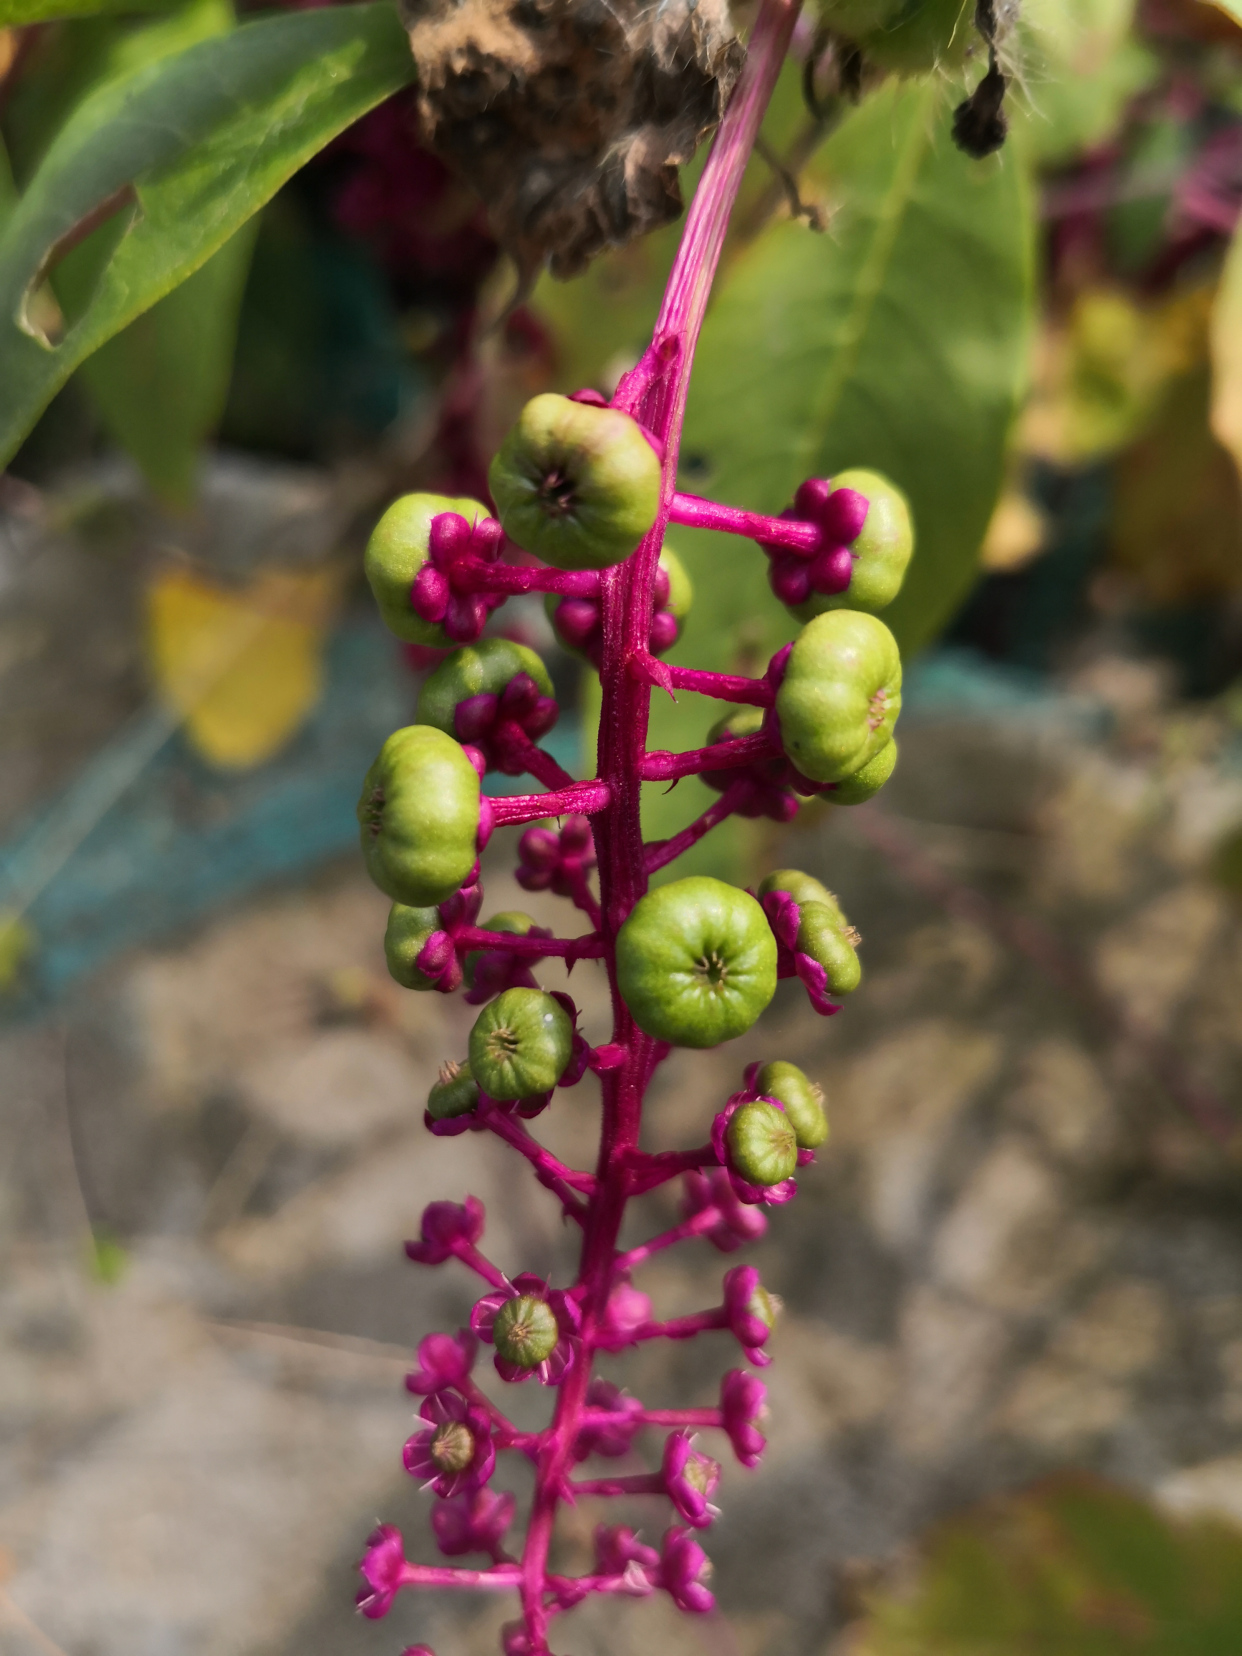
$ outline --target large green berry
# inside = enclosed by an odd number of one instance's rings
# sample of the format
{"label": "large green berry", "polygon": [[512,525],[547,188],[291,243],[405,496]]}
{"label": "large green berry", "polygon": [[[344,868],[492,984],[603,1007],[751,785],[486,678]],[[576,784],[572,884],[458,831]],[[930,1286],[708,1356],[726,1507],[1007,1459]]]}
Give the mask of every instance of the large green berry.
{"label": "large green berry", "polygon": [[503,1102],[527,1098],[554,1088],[567,1067],[573,1048],[573,1023],[556,999],[537,989],[515,988],[505,991],[483,1009],[472,1028],[469,1042],[470,1064],[475,1079],[490,1097]]}
{"label": "large green berry", "polygon": [[838,782],[862,769],[889,741],[901,704],[902,665],[896,642],[887,627],[874,616],[851,610],[834,610],[813,619],[803,629],[792,648],[776,701],[784,752],[805,776],[822,783]]}
{"label": "large green berry", "polygon": [[655,1038],[686,1047],[710,1047],[746,1032],[766,1007],[775,993],[777,957],[775,940],[760,905],[748,893],[709,877],[692,877],[671,883],[645,895],[635,906],[616,938],[616,967],[620,992],[640,1028]]}
{"label": "large green berry", "polygon": [[430,1090],[427,1102],[427,1113],[435,1121],[458,1117],[473,1112],[478,1104],[480,1089],[474,1079],[469,1065],[449,1061],[442,1066],[437,1080]]}
{"label": "large green berry", "polygon": [[730,1118],[726,1131],[731,1159],[738,1173],[752,1184],[771,1187],[792,1176],[796,1169],[798,1146],[794,1125],[784,1112],[770,1102],[757,1101],[741,1104]]}
{"label": "large green berry", "polygon": [[897,743],[890,740],[858,771],[846,777],[825,797],[832,803],[848,806],[864,803],[873,797],[889,779],[896,764],[898,755]]}
{"label": "large green berry", "polygon": [[437,985],[416,967],[417,957],[432,934],[442,927],[437,907],[410,907],[397,902],[390,911],[384,939],[384,949],[390,975],[399,985],[412,990],[431,990]]}
{"label": "large green berry", "polygon": [[458,703],[478,695],[500,695],[515,677],[524,673],[534,680],[542,696],[552,697],[553,687],[544,664],[536,653],[527,647],[504,638],[485,638],[474,644],[458,648],[435,668],[424,682],[417,701],[416,716],[418,723],[433,726],[456,737],[455,712]]}
{"label": "large green berry", "polygon": [[777,1060],[761,1065],[754,1077],[754,1090],[765,1097],[778,1100],[783,1106],[786,1115],[793,1126],[799,1148],[813,1149],[824,1143],[829,1135],[829,1127],[823,1105],[823,1092],[799,1067],[787,1061]]}
{"label": "large green berry", "polygon": [[792,613],[803,623],[828,610],[845,608],[873,613],[889,605],[900,591],[914,548],[914,536],[907,498],[899,489],[878,473],[858,468],[835,475],[832,489],[848,488],[866,497],[869,503],[864,525],[850,547],[854,565],[847,590],[829,595],[813,592],[805,602],[792,608]]}
{"label": "large green berry", "polygon": [[416,908],[442,903],[459,888],[474,865],[480,813],[480,779],[458,742],[431,726],[411,725],[391,734],[367,774],[357,809],[363,853],[369,874],[378,887],[397,902]]}
{"label": "large green berry", "polygon": [[660,502],[661,464],[637,423],[624,412],[575,402],[548,392],[529,402],[493,460],[489,472],[489,484],[504,530],[519,546],[561,569],[602,569],[628,558],[654,523]]}
{"label": "large green berry", "polygon": [[474,500],[414,492],[399,498],[384,513],[369,539],[364,558],[365,572],[385,625],[400,639],[425,646],[448,647],[452,643],[441,625],[423,620],[411,607],[410,596],[412,584],[427,559],[431,523],[436,516],[448,512],[457,513],[471,523],[488,517],[486,508]]}

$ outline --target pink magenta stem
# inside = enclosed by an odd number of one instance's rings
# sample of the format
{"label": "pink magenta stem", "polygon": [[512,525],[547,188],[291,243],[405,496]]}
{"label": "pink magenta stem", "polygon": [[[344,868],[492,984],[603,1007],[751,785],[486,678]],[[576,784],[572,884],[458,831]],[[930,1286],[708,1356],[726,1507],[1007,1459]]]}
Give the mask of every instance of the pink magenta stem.
{"label": "pink magenta stem", "polygon": [[471,1244],[459,1239],[453,1246],[453,1253],[461,1262],[473,1270],[493,1287],[503,1288],[508,1286],[508,1278],[475,1247]]}
{"label": "pink magenta stem", "polygon": [[401,1585],[411,1587],[428,1587],[511,1590],[519,1586],[521,1577],[520,1567],[512,1564],[502,1564],[479,1570],[450,1566],[423,1566],[406,1561],[401,1572]]}
{"label": "pink magenta stem", "polygon": [[645,755],[642,766],[643,780],[667,781],[709,770],[736,768],[779,755],[781,751],[762,731],[754,735],[717,743],[707,747],[678,753],[656,750]]}
{"label": "pink magenta stem", "polygon": [[718,1165],[718,1158],[712,1145],[708,1144],[692,1150],[677,1152],[661,1152],[649,1155],[633,1155],[629,1160],[631,1194],[642,1194],[663,1184],[685,1172]]}
{"label": "pink magenta stem", "polygon": [[[669,779],[704,767],[697,756],[663,756],[669,768],[652,772],[645,754],[651,682],[629,668],[647,655],[656,568],[675,493],[680,437],[693,354],[738,189],[796,23],[801,0],[762,0],[742,72],[721,124],[691,207],[650,346],[635,369],[624,377],[613,401],[651,431],[663,456],[661,502],[655,523],[631,559],[599,575],[601,712],[597,756],[598,782],[561,785],[548,794],[493,802],[496,826],[577,812],[592,815],[601,895],[599,931],[605,943],[613,1010],[612,1044],[624,1053],[624,1062],[600,1075],[602,1114],[600,1147],[593,1192],[587,1207],[578,1282],[583,1320],[583,1350],[590,1351],[594,1329],[604,1326],[616,1259],[616,1242],[633,1181],[645,1086],[662,1052],[637,1028],[617,988],[614,943],[618,930],[646,889],[647,879],[640,815],[642,779],[655,775]],[[585,1359],[572,1365],[560,1383],[552,1426],[544,1433],[536,1464],[535,1490],[521,1564],[522,1607],[531,1656],[548,1656],[548,1556],[556,1510],[564,1491],[593,1366]],[[538,1177],[567,1200],[567,1170],[536,1146],[509,1119],[491,1111],[487,1123],[531,1160]],[[736,767],[774,751],[768,742],[743,742],[720,744],[722,764]],[[686,1318],[665,1326],[679,1339],[691,1332]],[[709,766],[717,754],[701,749]]]}
{"label": "pink magenta stem", "polygon": [[700,1333],[728,1327],[728,1315],[723,1306],[660,1322],[651,1322],[638,1326],[627,1337],[632,1344],[659,1338],[681,1340],[695,1337]]}
{"label": "pink magenta stem", "polygon": [[599,589],[599,575],[597,571],[560,571],[542,566],[518,566],[499,563],[490,564],[481,559],[463,559],[450,569],[450,582],[455,589],[466,592],[502,592],[512,595],[540,592],[579,597],[595,597]]}
{"label": "pink magenta stem", "polygon": [[744,782],[731,784],[724,794],[684,829],[670,839],[648,843],[646,850],[646,873],[651,874],[671,862],[731,815],[744,796],[747,786]]}
{"label": "pink magenta stem", "polygon": [[489,801],[495,827],[507,826],[577,813],[591,815],[604,811],[612,801],[612,790],[606,781],[593,780],[576,782],[540,795],[521,795],[493,799]]}
{"label": "pink magenta stem", "polygon": [[551,788],[558,789],[575,786],[575,779],[554,758],[536,745],[514,721],[506,720],[501,722],[497,732],[497,738],[515,759],[520,759],[527,773]]}
{"label": "pink magenta stem", "polygon": [[722,674],[667,664],[665,668],[670,688],[692,691],[721,700],[764,707],[772,705],[775,699],[772,687],[766,679],[755,679],[743,676]]}
{"label": "pink magenta stem", "polygon": [[720,1210],[714,1206],[708,1206],[691,1218],[618,1256],[615,1263],[618,1273],[631,1271],[639,1267],[655,1254],[668,1248],[706,1233],[719,1223],[722,1216]]}
{"label": "pink magenta stem", "polygon": [[[602,909],[591,892],[585,871],[576,867],[568,876],[572,902],[588,916],[597,933],[602,925]],[[602,943],[600,952],[605,952]]]}
{"label": "pink magenta stem", "polygon": [[571,962],[604,957],[607,947],[599,937],[589,933],[577,938],[542,938],[490,931],[482,928],[463,927],[454,934],[456,945],[463,950],[502,950],[519,957],[532,959],[562,957]]}
{"label": "pink magenta stem", "polygon": [[552,1178],[570,1189],[592,1194],[596,1185],[596,1178],[588,1173],[569,1168],[541,1145],[515,1120],[493,1106],[478,1112],[488,1127],[527,1159],[538,1173]]}
{"label": "pink magenta stem", "polygon": [[665,1478],[660,1474],[634,1474],[619,1477],[589,1480],[567,1481],[567,1487],[575,1497],[584,1495],[615,1496],[634,1494],[646,1494],[663,1495],[666,1491]]}
{"label": "pink magenta stem", "polygon": [[678,493],[673,497],[669,515],[670,521],[686,526],[732,533],[810,557],[820,551],[824,535],[816,524],[803,520],[778,518],[716,503],[691,495]]}

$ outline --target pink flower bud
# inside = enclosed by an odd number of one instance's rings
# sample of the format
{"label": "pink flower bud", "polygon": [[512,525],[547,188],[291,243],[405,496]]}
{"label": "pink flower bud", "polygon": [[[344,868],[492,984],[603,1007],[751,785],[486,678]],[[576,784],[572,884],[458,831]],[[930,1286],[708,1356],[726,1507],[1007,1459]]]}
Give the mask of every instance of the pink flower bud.
{"label": "pink flower bud", "polygon": [[674,1527],[668,1530],[663,1539],[661,1557],[661,1583],[679,1609],[688,1613],[708,1613],[715,1608],[715,1598],[705,1584],[711,1573],[710,1562],[688,1528]]}
{"label": "pink flower bud", "polygon": [[679,629],[676,617],[669,610],[658,610],[653,617],[649,631],[648,648],[652,654],[662,654],[673,646],[677,641]]}
{"label": "pink flower bud", "polygon": [[476,1489],[437,1503],[431,1514],[431,1522],[439,1550],[447,1557],[456,1557],[473,1552],[488,1553],[495,1559],[502,1553],[504,1535],[512,1523],[516,1505],[515,1496],[483,1486]]}
{"label": "pink flower bud", "polygon": [[399,1530],[389,1525],[379,1525],[368,1538],[367,1550],[359,1565],[365,1584],[357,1596],[357,1608],[369,1619],[378,1619],[387,1614],[404,1579],[405,1564],[403,1539]]}
{"label": "pink flower bud", "polygon": [[758,1464],[767,1443],[757,1424],[766,1417],[766,1385],[745,1370],[733,1368],[723,1377],[720,1404],[723,1424],[737,1458],[742,1465],[751,1468]]}
{"label": "pink flower bud", "polygon": [[438,623],[444,620],[451,595],[449,584],[443,573],[429,562],[422,566],[411,587],[410,598],[411,605],[420,618],[430,623]]}
{"label": "pink flower bud", "polygon": [[405,1242],[405,1252],[411,1260],[429,1265],[437,1265],[454,1256],[461,1244],[473,1246],[483,1235],[485,1216],[483,1204],[475,1197],[468,1196],[464,1205],[444,1201],[431,1203],[425,1208],[420,1222],[421,1240]]}
{"label": "pink flower bud", "polygon": [[682,1429],[669,1434],[663,1455],[662,1469],[666,1490],[681,1517],[694,1528],[707,1528],[719,1514],[719,1509],[710,1503],[710,1497],[718,1486],[721,1470],[718,1463],[694,1450],[692,1436]]}
{"label": "pink flower bud", "polygon": [[424,1337],[417,1349],[419,1368],[405,1377],[406,1389],[417,1395],[427,1395],[450,1388],[460,1389],[471,1374],[479,1342],[471,1331],[463,1329],[455,1336],[437,1332]]}

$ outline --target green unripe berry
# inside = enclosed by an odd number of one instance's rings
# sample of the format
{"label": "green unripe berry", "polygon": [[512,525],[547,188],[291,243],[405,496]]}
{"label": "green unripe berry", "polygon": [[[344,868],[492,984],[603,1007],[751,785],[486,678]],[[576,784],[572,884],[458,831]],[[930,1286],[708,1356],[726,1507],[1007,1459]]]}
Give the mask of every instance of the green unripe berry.
{"label": "green unripe berry", "polygon": [[820,783],[838,782],[862,769],[889,742],[901,704],[902,667],[896,641],[882,621],[865,613],[841,609],[823,614],[808,622],[793,645],[776,701],[784,752],[804,775]]}
{"label": "green unripe berry", "polygon": [[757,890],[761,899],[773,891],[785,891],[799,906],[799,926],[794,948],[808,955],[826,970],[828,991],[838,995],[851,993],[861,981],[861,966],[855,951],[860,938],[845,916],[835,895],[811,876],[799,870],[776,870],[764,878]]}
{"label": "green unripe berry", "polygon": [[472,1075],[469,1065],[450,1061],[442,1065],[437,1081],[430,1090],[426,1107],[431,1119],[438,1121],[472,1113],[478,1104],[480,1090]]}
{"label": "green unripe berry", "polygon": [[378,887],[397,902],[416,908],[442,903],[458,889],[474,865],[480,813],[480,779],[459,744],[439,730],[425,725],[411,725],[391,734],[365,778],[357,809],[363,854],[369,874]]}
{"label": "green unripe berry", "polygon": [[858,771],[843,779],[826,798],[832,803],[847,806],[861,804],[872,798],[886,783],[896,765],[898,754],[897,744],[890,740]]}
{"label": "green unripe berry", "polygon": [[709,877],[690,877],[649,892],[635,906],[616,937],[616,965],[619,990],[640,1028],[655,1038],[685,1047],[708,1048],[746,1032],[772,1000],[776,984],[777,945],[760,905],[748,893]]}
{"label": "green unripe berry", "polygon": [[425,991],[435,988],[435,981],[417,969],[416,960],[431,935],[441,927],[439,912],[436,907],[410,907],[397,902],[390,911],[384,939],[384,947],[389,973],[396,982],[407,989]]}
{"label": "green unripe berry", "polygon": [[464,1422],[448,1421],[439,1426],[434,1433],[428,1449],[431,1458],[440,1471],[447,1473],[462,1472],[470,1466],[476,1452],[476,1446],[473,1434]]}
{"label": "green unripe berry", "polygon": [[671,612],[681,627],[691,611],[693,600],[693,583],[682,561],[667,543],[660,552],[659,567],[665,572],[669,581],[668,595],[661,608]]}
{"label": "green unripe berry", "polygon": [[559,1330],[554,1313],[546,1301],[532,1296],[520,1296],[505,1301],[496,1312],[493,1327],[493,1341],[496,1351],[502,1358],[518,1367],[532,1369],[551,1356],[558,1343]]}
{"label": "green unripe berry", "polygon": [[823,1105],[823,1092],[799,1067],[789,1062],[778,1060],[763,1065],[755,1075],[754,1090],[766,1097],[776,1099],[783,1105],[786,1116],[792,1125],[799,1149],[815,1149],[826,1141],[829,1135],[829,1127]]}
{"label": "green unripe berry", "polygon": [[847,590],[830,596],[813,592],[805,602],[792,608],[792,613],[804,623],[829,610],[846,609],[875,613],[892,602],[901,588],[915,545],[908,502],[904,494],[880,474],[856,468],[834,476],[832,489],[849,488],[865,496],[870,504],[862,529],[852,544],[853,570]]}
{"label": "green unripe berry", "polygon": [[456,649],[437,666],[424,682],[417,701],[416,716],[417,723],[433,726],[452,736],[457,736],[454,719],[457,703],[481,694],[500,694],[516,676],[524,673],[534,680],[543,696],[552,697],[553,687],[543,662],[532,649],[504,638],[484,638],[477,643]]}
{"label": "green unripe berry", "polygon": [[530,400],[493,460],[489,472],[489,486],[506,533],[521,547],[560,569],[602,569],[628,558],[657,519],[661,488],[661,464],[637,423],[621,410],[581,404],[550,392]]}
{"label": "green unripe berry", "polygon": [[805,872],[794,869],[782,869],[773,871],[764,877],[757,888],[760,899],[775,891],[787,893],[797,904],[817,903],[826,905],[840,912],[836,897],[819,881]]}
{"label": "green unripe berry", "polygon": [[774,1330],[779,1316],[784,1307],[782,1299],[769,1291],[760,1284],[756,1286],[746,1306],[746,1310],[760,1321],[770,1331]]}
{"label": "green unripe berry", "polygon": [[410,590],[429,553],[428,545],[432,520],[441,513],[456,512],[472,524],[489,516],[486,508],[474,499],[447,497],[419,492],[400,497],[384,513],[369,539],[364,558],[364,569],[381,615],[389,630],[404,641],[434,647],[447,647],[452,643],[441,625],[423,620],[410,605]]}
{"label": "green unripe berry", "polygon": [[857,932],[845,922],[835,904],[831,907],[817,903],[803,903],[800,908],[800,920],[796,943],[796,950],[807,955],[825,969],[827,991],[838,996],[853,993],[861,980],[861,965],[856,950]]}
{"label": "green unripe berry", "polygon": [[553,997],[539,990],[519,987],[507,990],[481,1010],[469,1037],[470,1069],[483,1090],[494,1100],[509,1101],[527,1098],[554,1088],[569,1063],[573,1044],[573,1024],[566,1012]]}
{"label": "green unripe berry", "polygon": [[733,1165],[741,1176],[754,1185],[773,1186],[792,1176],[796,1170],[798,1145],[793,1124],[772,1102],[756,1101],[740,1105],[729,1120],[726,1133]]}

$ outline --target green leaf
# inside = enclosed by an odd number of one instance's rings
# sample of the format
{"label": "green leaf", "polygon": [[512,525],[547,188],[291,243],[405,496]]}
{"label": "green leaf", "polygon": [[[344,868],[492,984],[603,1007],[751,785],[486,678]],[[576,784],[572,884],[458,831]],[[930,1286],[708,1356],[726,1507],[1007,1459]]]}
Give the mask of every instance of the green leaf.
{"label": "green leaf", "polygon": [[1111,1656],[1229,1656],[1242,1647],[1242,1531],[1213,1517],[1177,1523],[1137,1496],[1081,1475],[1067,1474],[948,1522],[933,1532],[913,1584],[902,1593],[873,1600],[866,1624],[851,1648],[860,1656]]}
{"label": "green leaf", "polygon": [[102,13],[132,13],[164,10],[168,8],[169,0],[0,0],[0,27],[19,26],[59,19],[79,18]]}
{"label": "green leaf", "polygon": [[[683,486],[758,510],[780,511],[801,479],[862,465],[884,472],[909,494],[916,528],[916,552],[904,590],[884,616],[907,652],[930,641],[951,616],[975,578],[979,548],[1001,486],[1007,435],[1025,378],[1031,324],[1033,224],[1031,190],[1022,157],[1013,150],[984,162],[969,161],[952,145],[947,89],[933,84],[885,86],[842,125],[811,163],[811,173],[825,180],[836,209],[827,235],[787,222],[762,235],[730,268],[706,325],[691,388],[683,449]],[[720,538],[678,535],[699,593],[712,593],[714,650],[728,654],[739,626],[768,630],[764,646],[791,635],[792,625],[767,592],[766,562],[755,548],[727,565]],[[690,632],[700,661],[704,636],[693,617]]]}
{"label": "green leaf", "polygon": [[[112,336],[206,263],[309,157],[360,115],[409,81],[414,71],[407,40],[392,6],[381,4],[308,11],[256,22],[222,38],[210,39],[94,92],[76,109],[53,141],[0,238],[0,464],[6,463],[46,404],[75,368]],[[98,222],[113,245],[93,290],[58,341],[40,332],[40,281],[58,253]]]}
{"label": "green leaf", "polygon": [[1081,151],[1102,142],[1117,127],[1132,97],[1161,73],[1161,62],[1131,31],[1135,0],[1030,0],[1022,6],[1015,34],[1022,87],[1010,115],[1032,153],[1042,165],[1074,159]]}
{"label": "green leaf", "polygon": [[255,218],[234,236],[195,273],[86,360],[79,371],[107,431],[132,456],[155,491],[174,504],[187,504],[192,499],[201,444],[220,423],[229,389],[239,313],[258,222]]}

